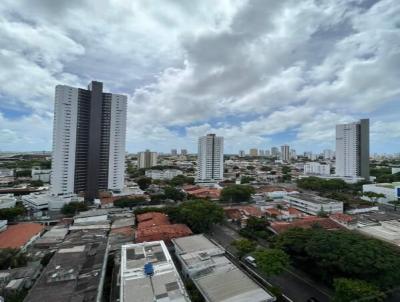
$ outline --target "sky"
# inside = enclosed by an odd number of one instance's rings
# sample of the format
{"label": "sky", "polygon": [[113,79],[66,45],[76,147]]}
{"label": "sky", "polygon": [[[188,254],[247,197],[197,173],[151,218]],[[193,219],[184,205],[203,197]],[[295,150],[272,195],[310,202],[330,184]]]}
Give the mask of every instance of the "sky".
{"label": "sky", "polygon": [[209,132],[225,137],[225,153],[234,153],[251,148],[267,149],[287,143],[299,152],[335,149],[335,124],[355,121],[361,118],[371,118],[371,152],[384,153],[400,152],[400,1],[326,0],[251,0],[152,1],[146,0],[1,0],[0,5],[0,151],[51,150],[54,97],[54,89],[57,84],[86,87],[91,80],[103,81],[106,91],[128,95],[127,150],[133,152],[149,149],[161,152],[184,148],[192,152],[197,151],[197,138]]}

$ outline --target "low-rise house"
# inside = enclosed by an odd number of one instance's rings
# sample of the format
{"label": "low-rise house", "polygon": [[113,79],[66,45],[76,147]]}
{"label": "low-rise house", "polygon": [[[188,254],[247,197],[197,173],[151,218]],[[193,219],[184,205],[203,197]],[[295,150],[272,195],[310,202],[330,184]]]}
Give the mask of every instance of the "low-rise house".
{"label": "low-rise house", "polygon": [[225,207],[224,210],[226,217],[227,215],[228,221],[240,223],[241,227],[245,227],[249,218],[252,217],[260,218],[265,216],[265,215],[259,208],[252,206],[235,206],[231,207]]}
{"label": "low-rise house", "polygon": [[44,230],[44,225],[37,223],[19,223],[15,225],[10,225],[6,230],[0,233],[0,249],[11,248],[15,249],[24,250],[41,235]]}
{"label": "low-rise house", "polygon": [[206,302],[224,302],[228,301],[243,302],[271,302],[277,299],[267,292],[251,279],[227,258],[224,250],[207,239],[203,234],[177,238],[172,240],[175,249],[175,253],[182,267],[183,274],[187,277],[191,279],[199,291],[202,295]]}
{"label": "low-rise house", "polygon": [[194,186],[186,186],[182,189],[189,195],[191,195],[198,198],[207,198],[211,200],[219,200],[221,193],[221,189],[215,188],[204,187]]}
{"label": "low-rise house", "polygon": [[137,215],[137,220],[138,224],[135,236],[138,243],[148,241],[158,241],[162,240],[167,243],[171,243],[171,239],[191,235],[192,231],[184,224],[171,224],[168,218],[165,214],[156,212],[149,212],[141,215]]}
{"label": "low-rise house", "polygon": [[26,297],[24,302],[48,302],[95,301],[101,301],[108,253],[107,238],[107,231],[103,230],[82,230],[69,233],[42,273],[37,281]]}
{"label": "low-rise house", "polygon": [[50,183],[51,169],[42,169],[39,167],[34,167],[31,171],[31,177],[33,181],[41,181],[44,183]]}
{"label": "low-rise house", "polygon": [[302,219],[291,222],[271,222],[269,229],[276,234],[279,234],[291,228],[299,228],[308,229],[313,227],[317,225],[322,228],[328,230],[334,230],[343,229],[343,226],[333,220],[329,218],[326,218],[311,216]]}
{"label": "low-rise house", "polygon": [[0,209],[10,208],[15,207],[17,199],[13,194],[0,194]]}
{"label": "low-rise house", "polygon": [[382,203],[386,203],[392,201],[396,201],[400,199],[400,182],[395,182],[391,183],[387,183],[367,184],[363,185],[363,193],[370,192],[371,192],[384,195],[384,197],[377,198],[376,200],[367,196],[362,196],[362,199],[369,201],[374,201]]}
{"label": "low-rise house", "polygon": [[180,170],[176,169],[172,169],[156,170],[151,169],[145,171],[145,176],[156,180],[169,180],[179,175],[181,175],[184,173]]}

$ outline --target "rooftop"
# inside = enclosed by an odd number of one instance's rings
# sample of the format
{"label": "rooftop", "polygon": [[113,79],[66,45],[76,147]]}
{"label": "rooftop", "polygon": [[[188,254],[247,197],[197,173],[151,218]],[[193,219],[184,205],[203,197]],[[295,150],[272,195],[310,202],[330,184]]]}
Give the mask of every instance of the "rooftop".
{"label": "rooftop", "polygon": [[25,246],[33,237],[37,235],[44,230],[43,225],[36,223],[21,223],[14,225],[9,225],[7,229],[0,233],[0,249],[5,248],[12,248],[19,249]]}
{"label": "rooftop", "polygon": [[326,218],[310,216],[302,219],[291,222],[272,222],[270,226],[271,229],[278,234],[287,231],[288,229],[297,227],[298,228],[308,229],[314,226],[314,225],[318,225],[323,228],[327,230],[331,230],[342,229],[343,227],[338,223],[329,218]]}
{"label": "rooftop", "polygon": [[327,198],[316,195],[303,193],[299,193],[297,194],[293,194],[288,196],[289,199],[294,198],[303,200],[316,204],[323,204],[338,203],[339,201],[332,199]]}
{"label": "rooftop", "polygon": [[54,255],[25,299],[24,302],[69,302],[96,301],[99,285],[101,280],[104,260],[106,256],[107,234],[105,230],[82,230],[69,233],[58,250]]}
{"label": "rooftop", "polygon": [[203,234],[173,239],[175,251],[185,269],[201,293],[208,302],[220,302],[224,301],[245,302],[262,302],[275,301],[275,298],[264,290],[245,274],[228,259],[224,255],[224,250],[207,239]]}
{"label": "rooftop", "polygon": [[127,302],[133,301],[137,302],[157,301],[168,302],[185,302],[190,301],[187,295],[182,281],[176,269],[169,253],[163,241],[155,241],[137,244],[131,244],[122,246],[121,259],[121,287],[120,302]]}

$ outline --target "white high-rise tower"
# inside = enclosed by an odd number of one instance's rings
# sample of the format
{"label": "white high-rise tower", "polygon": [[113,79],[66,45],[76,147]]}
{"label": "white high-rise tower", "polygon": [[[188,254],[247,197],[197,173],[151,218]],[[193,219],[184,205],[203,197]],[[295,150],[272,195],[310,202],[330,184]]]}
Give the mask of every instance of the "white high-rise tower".
{"label": "white high-rise tower", "polygon": [[224,170],[223,163],[223,137],[218,137],[214,134],[206,134],[208,135],[199,138],[198,143],[198,167],[197,182],[212,182],[219,181],[223,180],[223,174]]}
{"label": "white high-rise tower", "polygon": [[290,147],[288,145],[285,145],[281,146],[281,159],[284,161],[289,162],[290,160]]}
{"label": "white high-rise tower", "polygon": [[118,191],[123,189],[124,182],[125,160],[126,119],[127,111],[127,97],[123,95],[104,93],[102,83],[93,81],[87,89],[75,88],[63,85],[56,85],[55,98],[53,137],[52,174],[51,180],[52,194],[57,195],[66,195],[74,193],[83,193],[87,199],[91,200],[97,197],[99,191],[109,190]]}
{"label": "white high-rise tower", "polygon": [[351,177],[362,177],[369,181],[369,119],[361,119],[360,121],[352,123],[336,125],[336,174],[340,176]]}

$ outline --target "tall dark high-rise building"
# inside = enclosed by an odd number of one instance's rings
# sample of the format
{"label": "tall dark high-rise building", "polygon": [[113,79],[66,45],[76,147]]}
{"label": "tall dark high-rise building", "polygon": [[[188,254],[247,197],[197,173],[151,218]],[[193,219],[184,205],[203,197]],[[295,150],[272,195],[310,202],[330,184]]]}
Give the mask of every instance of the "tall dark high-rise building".
{"label": "tall dark high-rise building", "polygon": [[63,85],[56,86],[54,117],[53,138],[52,179],[51,178],[52,193],[56,195],[62,195],[74,193],[83,193],[88,200],[92,200],[97,197],[99,192],[108,190],[119,191],[123,189],[125,162],[125,144],[126,130],[127,96],[103,92],[103,83],[92,81],[87,89],[75,88]]}

